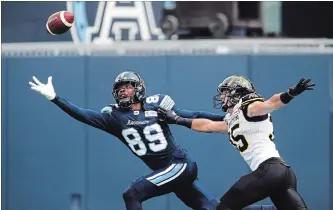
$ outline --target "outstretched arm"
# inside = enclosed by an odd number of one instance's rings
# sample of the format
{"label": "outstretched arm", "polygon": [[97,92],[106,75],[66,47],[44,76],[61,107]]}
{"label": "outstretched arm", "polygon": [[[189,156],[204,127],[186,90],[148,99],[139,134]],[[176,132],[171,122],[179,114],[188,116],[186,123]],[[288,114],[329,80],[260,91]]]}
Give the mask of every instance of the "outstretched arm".
{"label": "outstretched arm", "polygon": [[[296,86],[289,88],[287,92],[285,92],[273,95],[271,98],[263,102],[259,101],[256,101],[250,104],[247,108],[247,114],[249,117],[265,115],[281,108],[285,105],[289,103],[292,99],[303,92],[307,90],[313,90],[314,83],[308,83],[312,80],[308,79],[306,81],[303,77],[298,83]],[[243,102],[245,106],[247,102]]]}
{"label": "outstretched arm", "polygon": [[184,126],[196,131],[202,132],[213,133],[211,132],[220,133],[228,133],[228,128],[225,122],[223,121],[214,121],[207,119],[196,119],[184,118],[177,115],[173,110],[169,110],[167,111],[160,108],[159,107],[158,113],[170,124],[176,124]]}
{"label": "outstretched arm", "polygon": [[161,95],[162,97],[161,101],[158,105],[158,108],[165,110],[172,110],[178,115],[181,117],[188,118],[202,118],[209,119],[215,121],[223,121],[224,117],[224,115],[217,114],[209,112],[203,111],[194,111],[183,109],[177,108],[175,105],[175,103],[171,97],[167,95]]}
{"label": "outstretched arm", "polygon": [[111,115],[106,113],[100,113],[96,111],[81,108],[70,102],[56,95],[54,88],[52,84],[52,77],[48,77],[48,83],[46,84],[41,83],[36,77],[33,77],[34,82],[29,82],[32,89],[39,93],[43,95],[49,100],[51,101],[59,107],[65,112],[75,119],[84,123],[102,130],[107,130],[110,125],[113,121]]}
{"label": "outstretched arm", "polygon": [[213,121],[206,119],[193,119],[191,127],[191,129],[197,131],[201,132],[214,133],[228,133],[228,129],[227,124],[223,121]]}
{"label": "outstretched arm", "polygon": [[111,117],[109,114],[104,113],[100,113],[96,111],[79,107],[63,98],[56,96],[52,101],[51,99],[52,102],[62,109],[62,110],[75,119],[89,125],[102,130],[108,130],[108,128],[112,122],[111,119],[110,121]]}
{"label": "outstretched arm", "polygon": [[224,115],[222,115],[214,113],[203,111],[193,111],[184,109],[180,109],[176,107],[173,108],[173,109],[177,115],[181,116],[179,117],[190,118],[203,118],[208,119],[214,121],[223,121],[224,119]]}

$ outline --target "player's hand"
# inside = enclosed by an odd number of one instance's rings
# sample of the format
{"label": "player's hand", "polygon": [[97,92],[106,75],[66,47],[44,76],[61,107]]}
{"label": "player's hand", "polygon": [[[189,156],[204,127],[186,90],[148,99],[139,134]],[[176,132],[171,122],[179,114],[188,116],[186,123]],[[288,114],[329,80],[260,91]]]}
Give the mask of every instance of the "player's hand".
{"label": "player's hand", "polygon": [[307,90],[314,90],[314,88],[312,88],[316,85],[310,81],[312,80],[310,79],[308,79],[302,78],[298,83],[296,86],[289,88],[288,93],[290,96],[294,97],[298,95]]}
{"label": "player's hand", "polygon": [[159,108],[158,111],[157,110],[159,116],[169,124],[176,124],[177,120],[181,117],[179,116],[172,110],[166,110]]}
{"label": "player's hand", "polygon": [[38,92],[43,95],[49,100],[53,100],[55,98],[56,94],[54,90],[54,88],[52,84],[52,76],[48,77],[48,81],[47,84],[44,84],[39,81],[35,76],[31,77],[33,78],[34,82],[29,82],[30,86],[31,84],[31,89],[32,89]]}

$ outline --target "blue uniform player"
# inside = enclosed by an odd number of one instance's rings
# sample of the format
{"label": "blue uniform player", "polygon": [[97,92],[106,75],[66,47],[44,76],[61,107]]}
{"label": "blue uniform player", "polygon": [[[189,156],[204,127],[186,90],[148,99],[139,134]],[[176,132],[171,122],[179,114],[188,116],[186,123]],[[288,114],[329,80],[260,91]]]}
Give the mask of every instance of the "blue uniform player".
{"label": "blue uniform player", "polygon": [[215,209],[218,203],[218,201],[206,191],[202,188],[197,179],[198,170],[196,162],[192,160],[188,153],[177,144],[174,139],[167,123],[157,115],[157,109],[161,105],[167,109],[172,109],[177,113],[182,116],[190,118],[207,118],[215,121],[219,121],[223,120],[224,116],[207,112],[195,112],[176,108],[172,99],[166,95],[157,95],[146,97],[145,94],[146,87],[144,82],[140,76],[136,73],[127,71],[118,75],[114,83],[112,92],[117,104],[109,105],[103,108],[101,112],[81,108],[56,95],[52,83],[52,77],[49,77],[47,85],[39,82],[37,78],[33,77],[34,82],[29,82],[32,89],[40,93],[50,100],[72,117],[84,123],[107,132],[116,137],[120,140],[129,148],[131,152],[143,161],[153,172],[136,180],[124,191],[123,196],[127,210],[138,210],[142,209],[142,202],[151,198],[172,192],[189,207],[193,209],[208,210]]}

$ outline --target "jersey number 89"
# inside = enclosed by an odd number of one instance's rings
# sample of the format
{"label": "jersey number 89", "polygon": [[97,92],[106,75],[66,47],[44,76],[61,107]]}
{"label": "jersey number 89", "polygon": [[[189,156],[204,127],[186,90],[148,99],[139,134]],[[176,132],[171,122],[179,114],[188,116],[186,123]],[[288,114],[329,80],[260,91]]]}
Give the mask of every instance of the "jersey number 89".
{"label": "jersey number 89", "polygon": [[[158,152],[165,149],[167,147],[168,143],[163,133],[163,131],[159,124],[155,123],[156,124],[149,125],[145,127],[143,131],[145,139],[149,141],[148,146],[150,150],[154,152]],[[146,154],[147,150],[147,147],[143,141],[139,133],[136,129],[133,128],[123,129],[122,134],[132,151],[138,155],[138,156],[142,156]],[[154,132],[154,134],[151,133]]]}

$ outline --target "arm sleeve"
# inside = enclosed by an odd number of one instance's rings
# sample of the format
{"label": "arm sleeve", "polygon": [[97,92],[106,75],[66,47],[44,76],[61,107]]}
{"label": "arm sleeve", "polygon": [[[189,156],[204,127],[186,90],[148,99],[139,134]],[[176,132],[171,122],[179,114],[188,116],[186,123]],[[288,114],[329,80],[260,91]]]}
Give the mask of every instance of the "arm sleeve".
{"label": "arm sleeve", "polygon": [[109,114],[105,113],[100,113],[96,111],[87,109],[84,109],[79,107],[63,98],[56,96],[56,98],[52,100],[52,102],[62,109],[62,110],[75,119],[82,122],[86,124],[102,130],[108,130],[108,127],[113,125],[115,121],[113,117]]}
{"label": "arm sleeve", "polygon": [[173,109],[178,116],[185,118],[205,118],[214,121],[223,121],[224,119],[224,115],[222,115],[214,113],[203,111],[194,111],[182,109],[180,109],[176,107],[173,108]]}

